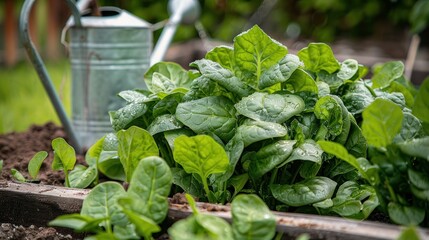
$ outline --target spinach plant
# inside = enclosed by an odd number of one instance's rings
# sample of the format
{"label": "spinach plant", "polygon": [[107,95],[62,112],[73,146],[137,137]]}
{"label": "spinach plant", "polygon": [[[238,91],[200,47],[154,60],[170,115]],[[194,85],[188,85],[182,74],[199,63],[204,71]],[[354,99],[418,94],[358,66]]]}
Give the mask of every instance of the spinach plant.
{"label": "spinach plant", "polygon": [[97,146],[97,145],[92,146],[90,150],[89,148],[88,154],[86,159],[89,167],[82,165],[76,165],[76,157],[75,150],[62,138],[57,138],[52,141],[52,147],[54,151],[54,159],[52,163],[52,170],[63,170],[65,177],[65,186],[68,187],[81,188],[85,188],[95,181],[98,175],[96,164],[96,162],[93,158],[89,157]]}
{"label": "spinach plant", "polygon": [[78,232],[90,232],[95,234],[84,239],[138,239],[140,235],[145,239],[153,239],[152,234],[160,231],[161,229],[158,225],[163,221],[167,214],[168,210],[168,198],[172,182],[172,177],[170,169],[163,159],[153,156],[142,159],[135,168],[127,191],[118,182],[103,182],[94,187],[84,200],[80,214],[72,214],[60,216],[49,223],[50,226],[68,227],[73,229]]}
{"label": "spinach plant", "polygon": [[[399,224],[421,223],[425,217],[427,201],[426,168],[423,159],[427,159],[428,120],[427,113],[428,80],[424,82],[418,91],[403,77],[404,65],[397,60],[374,66],[372,79],[364,79],[370,70],[353,59],[338,61],[328,44],[311,43],[296,54],[288,53],[287,47],[266,35],[257,25],[235,37],[233,46],[218,46],[207,53],[205,57],[190,64],[191,70],[185,70],[175,63],[161,62],[151,67],[144,77],[148,90],[128,90],[118,94],[127,102],[126,106],[110,113],[112,125],[116,132],[105,136],[97,158],[99,171],[113,178],[127,181],[143,149],[166,160],[172,170],[174,185],[200,199],[221,203],[230,202],[242,192],[257,194],[271,209],[326,214],[332,214],[364,220],[378,207]],[[123,132],[135,132],[135,127],[145,129],[155,141],[125,140]],[[398,221],[401,216],[406,220],[411,206],[416,210],[424,210],[412,221]],[[131,144],[124,147],[120,140]]]}
{"label": "spinach plant", "polygon": [[28,167],[28,172],[30,176],[30,179],[28,180],[24,177],[22,173],[15,169],[11,169],[11,173],[14,179],[20,182],[35,181],[37,181],[37,177],[40,170],[42,164],[48,155],[49,154],[45,151],[39,151],[30,159]]}

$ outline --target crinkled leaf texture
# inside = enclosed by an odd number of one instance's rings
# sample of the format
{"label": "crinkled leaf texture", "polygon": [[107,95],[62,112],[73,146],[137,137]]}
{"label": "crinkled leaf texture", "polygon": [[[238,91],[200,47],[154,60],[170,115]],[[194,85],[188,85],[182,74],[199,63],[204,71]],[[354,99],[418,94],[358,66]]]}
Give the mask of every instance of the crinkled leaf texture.
{"label": "crinkled leaf texture", "polygon": [[246,97],[242,98],[242,100],[235,105],[235,107],[239,113],[243,115],[252,119],[257,120],[271,122],[282,123],[294,116],[300,113],[304,110],[305,104],[303,100],[299,96],[288,94],[272,94],[266,93],[256,92]]}
{"label": "crinkled leaf texture", "polygon": [[211,96],[187,102],[180,103],[177,107],[176,112],[176,118],[185,125],[190,128],[195,132],[199,134],[212,133],[218,136],[224,141],[229,141],[233,136],[237,124],[236,111],[231,101],[224,97]]}
{"label": "crinkled leaf texture", "polygon": [[274,197],[278,200],[290,206],[298,207],[307,205],[322,201],[332,197],[336,187],[337,183],[327,177],[317,176],[317,177],[306,179],[300,182],[290,185],[286,185],[274,184],[270,186],[271,191]]}

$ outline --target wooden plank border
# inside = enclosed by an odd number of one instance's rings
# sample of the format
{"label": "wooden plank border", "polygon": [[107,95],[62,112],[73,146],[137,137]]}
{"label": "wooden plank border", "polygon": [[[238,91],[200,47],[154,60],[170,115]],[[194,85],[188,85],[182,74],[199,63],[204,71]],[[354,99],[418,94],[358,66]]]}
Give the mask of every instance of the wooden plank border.
{"label": "wooden plank border", "polygon": [[[86,189],[77,189],[54,186],[25,183],[5,182],[0,182],[0,222],[9,222],[15,224],[45,226],[51,220],[60,215],[79,212],[81,208],[83,200],[90,190]],[[308,233],[312,238],[321,239],[396,239],[402,231],[403,227],[394,225],[375,222],[350,220],[342,218],[293,213],[273,212],[276,216],[277,220],[277,231],[283,233],[287,236],[297,236],[303,233]],[[203,203],[199,202],[197,205],[202,213],[208,214],[220,217],[231,222],[231,217],[230,206]],[[171,203],[168,214],[169,220],[175,221],[186,217],[192,214],[192,211],[187,204],[179,204]],[[429,229],[420,229],[419,230],[422,239],[429,239]]]}

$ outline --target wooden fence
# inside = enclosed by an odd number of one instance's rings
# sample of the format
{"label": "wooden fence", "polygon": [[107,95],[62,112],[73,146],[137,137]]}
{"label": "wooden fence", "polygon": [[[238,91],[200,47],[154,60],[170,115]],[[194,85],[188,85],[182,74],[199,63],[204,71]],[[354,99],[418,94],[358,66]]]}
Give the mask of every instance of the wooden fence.
{"label": "wooden fence", "polygon": [[[62,54],[60,42],[60,33],[67,19],[70,14],[65,1],[51,0],[44,0],[42,1],[36,1],[32,9],[29,20],[30,24],[30,31],[32,39],[36,46],[42,54],[42,55],[48,59],[58,59]],[[25,55],[20,42],[19,34],[19,14],[24,1],[22,0],[3,0],[3,19],[0,19],[1,28],[3,39],[3,46],[0,46],[0,64],[7,66],[13,66],[19,61],[23,59]],[[46,14],[46,16],[41,16],[42,14]]]}

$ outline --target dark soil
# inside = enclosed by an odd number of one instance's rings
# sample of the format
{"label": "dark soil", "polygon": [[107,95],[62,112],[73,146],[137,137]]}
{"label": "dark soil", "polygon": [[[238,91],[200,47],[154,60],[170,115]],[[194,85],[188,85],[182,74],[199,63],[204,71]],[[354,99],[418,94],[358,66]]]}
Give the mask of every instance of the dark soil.
{"label": "dark soil", "polygon": [[[28,131],[20,133],[13,132],[5,135],[0,135],[0,157],[3,161],[3,169],[0,179],[13,180],[11,174],[11,169],[14,168],[21,172],[29,180],[28,170],[27,169],[28,163],[35,154],[40,151],[47,151],[49,155],[48,156],[43,163],[40,170],[38,179],[41,184],[54,185],[63,185],[64,181],[64,177],[61,171],[51,171],[51,165],[53,158],[53,151],[51,145],[52,140],[56,138],[61,137],[67,140],[67,136],[62,127],[56,125],[52,123],[48,123],[42,126],[32,125]],[[82,155],[77,155],[77,163],[84,164],[84,159]]]}
{"label": "dark soil", "polygon": [[[64,177],[62,171],[55,171],[51,170],[51,165],[53,158],[53,151],[51,145],[52,140],[58,137],[61,137],[67,140],[67,137],[62,127],[56,125],[51,122],[41,126],[31,126],[28,131],[20,133],[13,132],[5,135],[0,135],[0,157],[3,161],[3,169],[1,173],[0,180],[13,180],[11,174],[11,168],[19,170],[28,180],[29,178],[27,167],[30,160],[38,151],[47,151],[49,155],[42,165],[40,170],[38,179],[41,184],[64,186]],[[25,239],[39,239],[58,240],[77,239],[76,236],[72,236],[68,234],[62,234],[56,228],[40,226],[19,226],[9,223],[0,223],[0,239],[14,239],[18,240]],[[77,163],[83,164],[84,160],[83,156],[77,154]]]}

